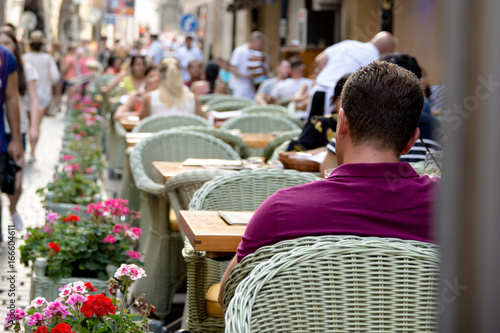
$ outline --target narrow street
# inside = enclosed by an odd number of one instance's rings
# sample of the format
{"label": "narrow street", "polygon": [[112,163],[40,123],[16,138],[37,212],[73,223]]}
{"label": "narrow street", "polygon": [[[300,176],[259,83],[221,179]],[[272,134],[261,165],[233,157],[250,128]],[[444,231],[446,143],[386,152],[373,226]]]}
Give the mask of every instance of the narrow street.
{"label": "narrow street", "polygon": [[[64,118],[62,114],[59,114],[55,117],[45,117],[42,123],[40,137],[36,153],[37,161],[32,164],[26,164],[24,169],[23,192],[17,207],[19,213],[24,223],[25,229],[20,232],[16,232],[17,247],[26,234],[26,227],[44,223],[45,211],[38,195],[35,193],[38,188],[45,187],[52,179],[54,171],[54,167],[58,161],[64,127]],[[8,225],[12,223],[8,208],[9,202],[7,196],[2,194],[2,224],[1,228],[4,240],[0,247],[0,270],[1,274],[0,287],[0,331],[4,331],[3,322],[8,311],[8,306],[13,298],[9,296],[10,282],[8,279],[10,269],[8,265]],[[20,263],[20,258],[19,251],[16,251],[15,270],[17,272],[15,286],[15,305],[22,308],[28,305],[30,301],[30,270]]]}

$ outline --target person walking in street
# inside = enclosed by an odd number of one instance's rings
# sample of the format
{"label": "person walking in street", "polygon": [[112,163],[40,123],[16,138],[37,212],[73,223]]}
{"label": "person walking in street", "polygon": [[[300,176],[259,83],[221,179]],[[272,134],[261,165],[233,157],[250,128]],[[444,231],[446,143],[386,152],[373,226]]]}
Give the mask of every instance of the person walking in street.
{"label": "person walking in street", "polygon": [[178,59],[182,69],[182,78],[184,82],[193,82],[191,76],[188,71],[188,66],[193,60],[197,60],[201,63],[203,60],[203,55],[201,50],[197,47],[193,45],[193,39],[190,35],[185,38],[185,44],[179,48],[177,52],[176,57]]}
{"label": "person walking in street", "polygon": [[162,45],[160,41],[158,39],[158,35],[156,34],[151,34],[150,36],[151,42],[147,50],[146,54],[147,56],[152,58],[155,64],[159,64],[163,58],[164,54],[164,50]]}
{"label": "person walking in street", "polygon": [[[17,65],[18,86],[19,98],[20,126],[20,130],[22,138],[22,143],[23,151],[26,151],[26,135],[28,131],[28,114],[29,116],[29,139],[32,150],[31,152],[33,157],[36,145],[39,135],[40,119],[38,103],[37,88],[36,84],[38,79],[38,74],[32,64],[22,62],[21,51],[15,33],[11,28],[3,27],[0,31],[0,44],[9,50],[15,57]],[[10,204],[9,209],[14,225],[22,229],[23,223],[20,216],[17,211],[16,207],[22,192],[23,169],[25,160],[23,154],[15,162],[21,169],[16,173],[14,189],[14,193],[8,195]],[[11,141],[11,132],[5,113],[4,116],[5,131],[7,136],[7,140]]]}
{"label": "person walking in street", "polygon": [[250,36],[249,42],[237,47],[233,52],[229,63],[232,74],[229,82],[229,86],[232,90],[235,97],[245,97],[253,100],[255,96],[255,79],[261,77],[263,78],[267,76],[269,71],[268,58],[266,54],[261,51],[266,37],[259,31],[254,31]]}
{"label": "person walking in street", "polygon": [[[14,55],[7,49],[0,45],[0,104],[5,106],[0,112],[3,113],[4,109],[7,117],[7,121],[11,130],[11,139],[9,143],[5,131],[5,126],[3,114],[0,117],[0,185],[3,185],[6,177],[6,168],[9,154],[13,160],[17,161],[21,159],[23,154],[20,129],[19,102],[17,64]],[[15,228],[20,231],[24,227],[20,218],[15,225]],[[0,243],[3,239],[1,233],[1,204],[0,207]]]}
{"label": "person walking in street", "polygon": [[[40,113],[44,115],[52,115],[49,108],[52,97],[52,86],[57,84],[60,79],[60,74],[55,61],[52,56],[42,50],[44,44],[42,31],[36,30],[31,33],[29,42],[31,51],[23,55],[23,60],[28,63],[32,64],[35,68],[39,76],[37,83],[37,88],[39,103]],[[35,160],[34,156],[32,156],[29,162],[34,162]]]}

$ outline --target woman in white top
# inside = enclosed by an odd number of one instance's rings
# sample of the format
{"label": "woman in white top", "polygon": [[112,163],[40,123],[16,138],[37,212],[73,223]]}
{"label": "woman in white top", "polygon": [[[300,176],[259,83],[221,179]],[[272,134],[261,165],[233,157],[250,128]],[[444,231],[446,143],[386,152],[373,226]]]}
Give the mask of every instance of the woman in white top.
{"label": "woman in white top", "polygon": [[23,60],[34,66],[38,73],[39,77],[37,84],[37,88],[40,110],[42,110],[41,114],[48,114],[49,105],[52,99],[52,86],[57,84],[60,79],[60,74],[55,61],[50,54],[42,51],[42,48],[44,44],[43,39],[43,33],[37,30],[32,32],[30,36],[30,52],[23,55]]}
{"label": "woman in white top", "polygon": [[[28,131],[28,113],[29,115],[29,138],[33,153],[39,133],[39,127],[41,115],[39,113],[37,87],[38,74],[34,67],[30,64],[22,61],[21,52],[15,33],[10,27],[3,27],[0,31],[0,44],[13,53],[16,58],[17,63],[19,100],[20,122],[20,129],[22,136],[23,149],[26,149],[26,134]],[[21,194],[22,188],[22,178],[23,174],[22,169],[16,173],[15,187],[13,195],[8,195],[10,203],[10,211],[14,224],[18,230],[22,229],[22,221],[16,210],[16,206]],[[14,162],[22,168],[24,166],[24,155],[18,160]],[[10,129],[6,120],[4,120],[5,128],[8,138],[10,137]]]}
{"label": "woman in white top", "polygon": [[200,103],[196,97],[182,81],[180,64],[176,58],[170,57],[162,60],[159,67],[161,78],[160,88],[151,92],[145,97],[139,116],[142,119],[150,115],[156,114],[183,113],[195,114],[203,117],[207,116],[201,110]]}

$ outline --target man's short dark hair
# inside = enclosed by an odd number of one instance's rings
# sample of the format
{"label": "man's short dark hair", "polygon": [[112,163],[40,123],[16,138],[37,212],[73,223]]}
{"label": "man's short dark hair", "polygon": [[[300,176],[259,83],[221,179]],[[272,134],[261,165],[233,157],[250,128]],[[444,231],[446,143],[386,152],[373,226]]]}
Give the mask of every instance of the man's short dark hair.
{"label": "man's short dark hair", "polygon": [[399,155],[412,137],[420,119],[424,101],[423,92],[418,78],[411,72],[394,64],[383,61],[376,61],[360,68],[350,76],[344,86],[341,97],[341,103],[347,117],[350,134],[354,144],[365,143],[379,150],[394,149]]}
{"label": "man's short dark hair", "polygon": [[293,57],[289,59],[290,65],[292,69],[299,67],[303,65],[303,63],[300,57],[296,56]]}

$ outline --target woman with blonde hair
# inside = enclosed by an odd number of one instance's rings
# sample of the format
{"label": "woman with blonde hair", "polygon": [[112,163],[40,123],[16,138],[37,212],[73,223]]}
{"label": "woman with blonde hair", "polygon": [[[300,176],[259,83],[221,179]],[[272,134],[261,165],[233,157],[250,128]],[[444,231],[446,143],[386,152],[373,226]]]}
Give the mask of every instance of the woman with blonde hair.
{"label": "woman with blonde hair", "polygon": [[156,114],[177,113],[188,113],[206,117],[201,111],[200,103],[196,97],[182,81],[181,70],[180,64],[176,58],[170,57],[162,60],[159,67],[161,77],[160,88],[151,92],[145,97],[142,110],[140,111],[139,116],[142,119],[150,115]]}

